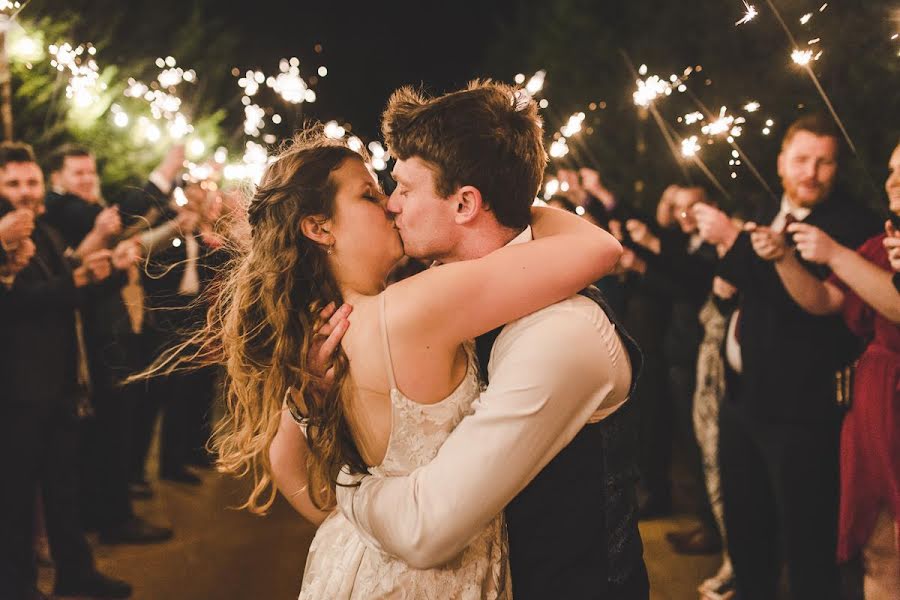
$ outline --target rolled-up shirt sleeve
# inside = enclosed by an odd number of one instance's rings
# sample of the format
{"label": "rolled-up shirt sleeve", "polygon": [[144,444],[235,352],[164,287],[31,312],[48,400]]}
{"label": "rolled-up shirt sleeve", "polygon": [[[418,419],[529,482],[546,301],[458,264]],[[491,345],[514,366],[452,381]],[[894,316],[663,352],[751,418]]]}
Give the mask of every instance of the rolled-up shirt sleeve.
{"label": "rolled-up shirt sleeve", "polygon": [[497,339],[490,364],[490,385],[474,405],[474,412],[462,420],[442,446],[435,459],[405,477],[364,477],[356,487],[338,487],[338,506],[371,545],[418,568],[435,568],[453,558],[567,445],[588,421],[610,414],[626,400],[632,372],[627,354],[607,316],[590,300],[579,297],[557,304],[507,326]]}

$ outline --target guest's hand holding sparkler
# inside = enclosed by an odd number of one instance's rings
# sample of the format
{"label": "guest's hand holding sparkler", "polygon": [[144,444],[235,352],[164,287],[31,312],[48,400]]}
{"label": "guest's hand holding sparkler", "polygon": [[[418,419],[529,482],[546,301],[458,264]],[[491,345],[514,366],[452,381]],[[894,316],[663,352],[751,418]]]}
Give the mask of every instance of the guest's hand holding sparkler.
{"label": "guest's hand holding sparkler", "polygon": [[749,232],[752,246],[757,255],[764,260],[771,261],[782,261],[788,253],[788,248],[785,237],[782,233],[774,231],[771,227],[760,226],[753,222],[749,222],[744,225],[744,230]]}
{"label": "guest's hand holding sparkler", "polygon": [[699,235],[706,241],[711,244],[724,246],[726,250],[731,248],[740,233],[739,229],[724,212],[707,204],[697,203],[692,209],[697,225]]}

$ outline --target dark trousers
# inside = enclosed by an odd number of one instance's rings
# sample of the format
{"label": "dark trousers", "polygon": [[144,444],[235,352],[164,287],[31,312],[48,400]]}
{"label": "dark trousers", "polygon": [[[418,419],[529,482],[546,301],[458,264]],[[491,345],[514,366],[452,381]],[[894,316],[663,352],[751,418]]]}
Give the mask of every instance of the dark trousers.
{"label": "dark trousers", "polygon": [[666,368],[661,356],[661,351],[644,351],[644,369],[631,401],[637,406],[640,417],[639,434],[640,443],[638,461],[642,485],[648,494],[667,503],[671,496],[671,475],[673,432],[672,420],[673,412],[672,401],[666,381]]}
{"label": "dark trousers", "polygon": [[211,367],[198,370],[172,375],[159,382],[163,396],[163,417],[161,433],[160,460],[160,472],[176,472],[188,465],[202,459],[205,444],[208,439],[210,412],[214,380],[214,371]]}
{"label": "dark trousers", "polygon": [[[203,460],[205,456],[204,447],[210,436],[211,407],[215,377],[215,368],[207,367],[202,369],[174,373],[170,375],[154,377],[138,386],[133,421],[133,440],[130,471],[132,480],[138,480],[145,477],[146,464],[157,419],[162,412],[160,447],[160,472],[174,472],[184,468],[186,464]],[[148,332],[146,337],[148,364],[154,360],[162,350],[175,345],[176,341],[156,332]]]}
{"label": "dark trousers", "polygon": [[94,414],[82,423],[82,479],[84,524],[102,531],[115,528],[133,515],[128,489],[129,477],[129,457],[131,450],[135,386],[121,387],[121,381],[137,369],[132,346],[134,340],[130,334],[119,339],[109,339],[97,346],[91,357],[93,391],[92,398]]}
{"label": "dark trousers", "polygon": [[[693,418],[694,394],[696,387],[696,363],[693,367],[672,365],[668,369],[669,390],[672,399],[675,446],[680,449],[684,459],[690,492],[697,509],[696,514],[705,528],[714,532],[718,531],[705,483],[702,457],[695,432]],[[690,348],[690,355],[696,357],[698,350]]]}
{"label": "dark trousers", "polygon": [[735,569],[739,596],[743,600],[770,600],[775,597],[782,563],[786,564],[792,599],[799,600],[820,600],[837,599],[840,595],[840,580],[835,558],[838,511],[838,466],[839,422],[778,423],[749,417],[727,402],[721,407],[719,447],[722,491],[729,550]]}
{"label": "dark trousers", "polygon": [[51,553],[56,566],[57,583],[67,579],[77,579],[90,573],[94,567],[92,554],[82,531],[79,512],[78,459],[78,427],[74,416],[63,411],[50,414],[33,414],[27,407],[0,411],[3,432],[0,436],[0,456],[6,457],[3,470],[4,487],[0,500],[0,598],[20,599],[35,585],[37,576],[33,546],[36,501],[37,491],[41,491]]}

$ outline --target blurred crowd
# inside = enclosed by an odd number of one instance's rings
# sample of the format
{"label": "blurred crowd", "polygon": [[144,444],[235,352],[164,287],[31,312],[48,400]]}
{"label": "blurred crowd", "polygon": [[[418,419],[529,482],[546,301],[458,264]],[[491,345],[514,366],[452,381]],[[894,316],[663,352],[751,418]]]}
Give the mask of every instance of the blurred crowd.
{"label": "blurred crowd", "polygon": [[703,185],[681,184],[666,187],[653,214],[643,214],[605,188],[597,171],[587,168],[558,171],[559,190],[547,203],[582,215],[613,233],[626,247],[617,272],[597,282],[644,350],[645,366],[636,394],[641,414],[641,518],[664,516],[673,511],[673,470],[696,511],[696,527],[666,534],[674,552],[686,554],[723,553],[721,570],[700,586],[700,598],[770,599],[786,588],[790,598],[897,598],[900,591],[900,560],[898,556],[900,501],[900,324],[900,145],[892,151],[885,188],[891,210],[881,218],[836,186],[843,161],[837,132],[827,119],[809,115],[788,128],[776,160],[783,195],[764,206],[726,213],[713,193]]}
{"label": "blurred crowd", "polygon": [[[206,317],[203,293],[226,258],[232,241],[231,214],[241,206],[239,192],[219,189],[215,164],[186,172],[183,147],[174,147],[141,188],[128,189],[115,199],[103,198],[95,159],[89,148],[65,145],[48,157],[37,157],[27,144],[6,142],[0,145],[0,371],[3,399],[0,403],[0,444],[7,459],[0,513],[0,598],[42,598],[36,587],[37,568],[41,563],[55,566],[55,596],[129,597],[130,585],[97,572],[86,532],[97,532],[101,544],[139,544],[163,542],[175,535],[170,527],[149,522],[135,513],[132,500],[153,496],[147,464],[159,464],[159,478],[190,486],[201,484],[195,468],[207,468],[215,462],[205,447],[210,435],[211,407],[217,372],[212,366],[126,383],[128,377],[145,368]],[[157,430],[159,459],[147,460]]]}

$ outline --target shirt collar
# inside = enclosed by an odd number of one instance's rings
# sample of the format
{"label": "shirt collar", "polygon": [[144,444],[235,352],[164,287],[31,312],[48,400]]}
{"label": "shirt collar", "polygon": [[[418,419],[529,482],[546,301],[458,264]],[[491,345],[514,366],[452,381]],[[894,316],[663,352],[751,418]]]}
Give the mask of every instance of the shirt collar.
{"label": "shirt collar", "polygon": [[531,226],[529,225],[519,234],[507,243],[505,246],[509,246],[524,243],[533,240],[533,232]]}
{"label": "shirt collar", "polygon": [[797,206],[790,201],[786,194],[782,196],[781,207],[780,212],[785,215],[790,214],[796,219],[800,221],[805,220],[811,212],[811,209]]}

